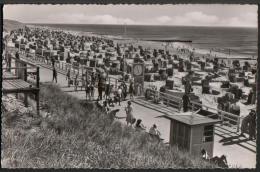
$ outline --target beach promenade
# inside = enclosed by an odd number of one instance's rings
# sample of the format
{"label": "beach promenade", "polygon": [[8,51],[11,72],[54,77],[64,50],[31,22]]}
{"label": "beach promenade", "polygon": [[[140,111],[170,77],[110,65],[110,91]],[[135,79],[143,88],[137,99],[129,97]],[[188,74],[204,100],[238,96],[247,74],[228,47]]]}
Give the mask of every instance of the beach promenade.
{"label": "beach promenade", "polygon": [[[227,159],[229,164],[234,167],[250,168],[254,168],[256,163],[256,145],[255,141],[247,141],[246,138],[237,137],[238,135],[235,131],[225,130],[222,126],[222,128],[217,127],[215,132],[214,141],[214,156],[220,156],[224,154],[227,155]],[[143,123],[146,127],[147,131],[154,124],[158,124],[158,128],[162,135],[161,136],[164,140],[165,143],[169,142],[170,121],[164,118],[158,118],[158,116],[165,114],[155,110],[151,108],[152,104],[146,101],[145,104],[141,99],[137,98],[132,102],[136,102],[133,105],[133,111],[134,117],[138,119],[142,119]],[[84,90],[79,90],[82,88],[78,88],[79,91],[75,92],[74,90],[74,86],[68,87],[67,82],[65,75],[58,73],[58,80],[57,84],[53,82],[53,84],[57,85],[65,92],[82,100],[86,100],[86,95]],[[40,69],[40,83],[52,83],[52,75],[52,70],[41,66]],[[113,109],[121,109],[117,115],[117,116],[122,117],[126,117],[125,109],[127,100],[121,103],[121,106],[116,105]],[[120,119],[120,121],[126,124],[125,119]],[[97,98],[97,89],[95,89],[95,98]],[[243,159],[238,155],[243,155]]]}

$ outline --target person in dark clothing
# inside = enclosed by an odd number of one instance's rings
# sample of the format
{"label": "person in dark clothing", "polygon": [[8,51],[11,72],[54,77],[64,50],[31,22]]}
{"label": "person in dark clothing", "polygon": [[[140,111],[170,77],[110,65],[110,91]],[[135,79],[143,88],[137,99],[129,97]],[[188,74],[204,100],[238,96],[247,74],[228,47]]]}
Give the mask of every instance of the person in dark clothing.
{"label": "person in dark clothing", "polygon": [[51,59],[52,65],[54,68],[55,62],[55,61],[53,57]]}
{"label": "person in dark clothing", "polygon": [[256,114],[254,110],[253,109],[250,113],[249,128],[249,139],[251,140],[256,139]]}
{"label": "person in dark clothing", "polygon": [[91,76],[91,81],[93,85],[95,85],[96,77],[95,78],[95,73],[93,72]]}
{"label": "person in dark clothing", "polygon": [[130,99],[133,99],[134,92],[133,83],[132,81],[129,86],[129,89]]}
{"label": "person in dark clothing", "polygon": [[188,94],[185,93],[182,98],[183,102],[183,111],[186,112],[188,111],[188,108],[190,101]]}
{"label": "person in dark clothing", "polygon": [[245,104],[251,104],[252,103],[253,91],[251,88],[249,95],[248,96],[247,103]]}
{"label": "person in dark clothing", "polygon": [[107,100],[110,96],[110,84],[107,82],[105,86],[105,99]]}
{"label": "person in dark clothing", "polygon": [[123,81],[122,87],[123,99],[125,100],[127,96],[127,86]]}
{"label": "person in dark clothing", "polygon": [[53,77],[52,82],[55,80],[57,84],[57,72],[55,67],[53,67]]}
{"label": "person in dark clothing", "polygon": [[69,68],[66,75],[66,80],[68,80],[68,87],[70,87],[71,83],[70,70]]}
{"label": "person in dark clothing", "polygon": [[101,79],[99,79],[98,86],[98,93],[99,95],[98,96],[99,100],[102,100],[103,87],[103,83],[102,83]]}
{"label": "person in dark clothing", "polygon": [[91,99],[90,90],[91,92],[90,88],[90,84],[86,84],[85,87],[86,96],[86,100],[91,100]]}
{"label": "person in dark clothing", "polygon": [[18,51],[17,51],[15,55],[16,59],[20,59]]}
{"label": "person in dark clothing", "polygon": [[91,82],[89,86],[91,98],[94,99],[94,93],[95,89],[94,91],[94,86]]}

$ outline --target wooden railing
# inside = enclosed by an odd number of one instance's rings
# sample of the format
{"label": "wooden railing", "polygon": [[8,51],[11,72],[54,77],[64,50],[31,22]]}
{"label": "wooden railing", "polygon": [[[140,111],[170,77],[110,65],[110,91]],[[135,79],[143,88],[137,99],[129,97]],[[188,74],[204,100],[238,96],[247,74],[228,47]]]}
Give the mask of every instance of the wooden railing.
{"label": "wooden railing", "polygon": [[[202,104],[194,101],[190,101],[189,109],[190,107],[193,113],[194,112],[198,109],[195,108],[196,105],[205,109],[208,110],[210,109],[213,114],[218,116],[218,118],[222,120],[223,123],[225,119],[226,120],[237,123],[236,124],[237,131],[238,133],[240,129],[240,125],[242,118],[242,117],[236,115],[216,108],[205,105]],[[179,112],[181,112],[182,104],[182,98],[165,93],[154,90],[151,90],[150,95],[151,93],[151,97],[155,100],[153,101],[158,101],[159,99],[167,102],[166,105],[176,107],[176,103],[177,104],[177,108]],[[173,102],[175,103],[170,103]]]}
{"label": "wooden railing", "polygon": [[[5,70],[11,73],[19,79],[21,79],[25,81],[28,81],[28,75],[30,74],[35,76],[32,79],[36,81],[32,82],[32,86],[34,86],[39,89],[40,81],[39,68],[40,67],[32,63],[25,61],[21,59],[18,59],[14,57],[10,54],[8,54],[8,62],[6,67],[1,69],[4,70]],[[29,72],[28,69],[34,70]],[[11,65],[14,64],[14,67]]]}
{"label": "wooden railing", "polygon": [[[84,78],[81,76],[85,75],[86,71],[88,71],[88,73],[92,73],[96,68],[95,67],[91,67],[84,65],[78,65],[78,66],[62,61],[55,61],[55,67],[62,71],[65,75],[69,69],[70,70],[71,76],[71,78],[75,78],[75,77],[78,72],[78,78]],[[35,61],[43,63],[50,66],[51,68],[52,64],[51,60],[46,60],[46,57],[44,56],[32,53],[25,53],[25,58],[34,60]],[[119,79],[115,77],[106,75],[108,76],[106,78],[109,83],[110,84],[114,83],[115,87],[117,87],[119,83],[124,81],[126,84],[130,84],[128,82],[123,80],[124,79]]]}

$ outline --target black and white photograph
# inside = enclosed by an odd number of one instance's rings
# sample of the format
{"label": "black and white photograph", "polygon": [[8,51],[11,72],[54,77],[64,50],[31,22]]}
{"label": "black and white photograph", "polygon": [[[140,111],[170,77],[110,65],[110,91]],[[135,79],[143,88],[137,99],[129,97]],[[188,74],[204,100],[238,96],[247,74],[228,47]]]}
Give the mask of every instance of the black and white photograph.
{"label": "black and white photograph", "polygon": [[257,93],[258,25],[258,6],[253,4],[109,4],[105,5],[83,4],[5,4],[3,8],[2,45],[2,81],[1,118],[2,122],[1,135],[1,168],[45,168],[124,169],[175,169],[256,168],[257,110]]}

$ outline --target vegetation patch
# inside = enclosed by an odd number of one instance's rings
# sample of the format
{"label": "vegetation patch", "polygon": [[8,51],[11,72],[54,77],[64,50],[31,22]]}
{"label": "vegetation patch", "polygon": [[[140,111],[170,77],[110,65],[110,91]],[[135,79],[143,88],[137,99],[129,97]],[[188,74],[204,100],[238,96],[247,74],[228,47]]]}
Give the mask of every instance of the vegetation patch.
{"label": "vegetation patch", "polygon": [[[44,116],[37,116],[24,113],[10,112],[4,111],[2,117],[2,157],[1,162],[3,168],[216,168],[213,164],[205,162],[198,157],[194,157],[187,153],[177,149],[176,147],[170,147],[162,143],[152,140],[148,134],[144,132],[140,132],[117,121],[111,123],[109,118],[96,107],[95,104],[83,102],[61,91],[58,87],[51,85],[41,85],[40,97],[42,102],[48,115]],[[13,117],[9,117],[11,113]]]}

